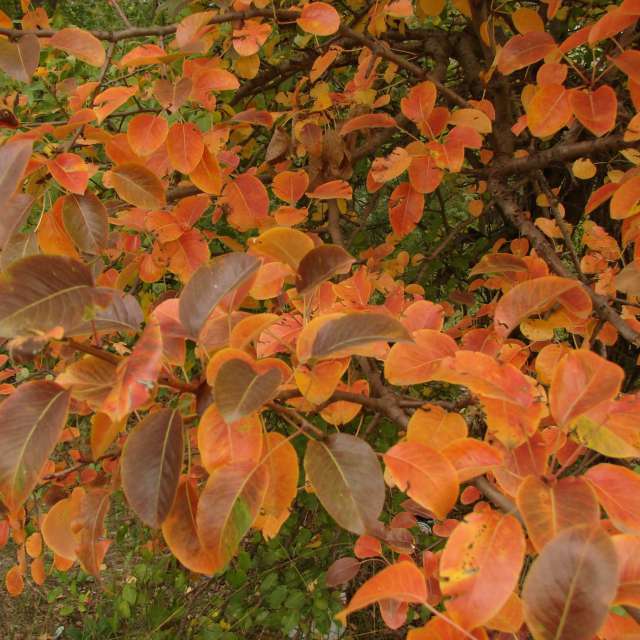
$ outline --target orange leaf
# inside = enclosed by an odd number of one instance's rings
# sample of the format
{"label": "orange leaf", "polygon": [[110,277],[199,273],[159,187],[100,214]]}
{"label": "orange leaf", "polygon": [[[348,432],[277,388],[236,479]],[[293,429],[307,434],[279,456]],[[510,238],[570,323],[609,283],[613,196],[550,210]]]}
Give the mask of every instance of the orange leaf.
{"label": "orange leaf", "polygon": [[385,599],[392,599],[400,602],[413,603],[421,603],[426,602],[427,594],[424,574],[411,561],[402,561],[387,567],[365,582],[356,592],[345,609],[339,612],[335,617],[344,624],[348,615],[358,610]]}
{"label": "orange leaf", "polygon": [[37,558],[41,555],[42,551],[42,537],[39,532],[35,532],[29,536],[26,540],[25,547],[27,554],[32,558]]}
{"label": "orange leaf", "polygon": [[309,184],[309,177],[305,170],[298,170],[296,171],[285,171],[276,175],[274,178],[272,187],[276,196],[285,201],[293,204],[299,200],[304,194]]}
{"label": "orange leaf", "polygon": [[340,17],[335,8],[328,4],[323,2],[313,2],[304,6],[300,16],[296,21],[303,31],[318,36],[326,36],[331,35],[340,29]]}
{"label": "orange leaf", "polygon": [[211,576],[217,568],[213,559],[205,549],[200,540],[197,529],[198,495],[190,480],[184,476],[180,481],[172,508],[162,525],[162,532],[167,545],[176,558],[186,567],[192,571]]}
{"label": "orange leaf", "polygon": [[89,179],[89,168],[81,157],[76,154],[70,153],[63,153],[56,156],[47,163],[50,172],[58,184],[72,193],[83,195],[87,187]]}
{"label": "orange leaf", "polygon": [[442,617],[433,616],[425,626],[418,628],[410,629],[405,640],[466,640],[470,637],[480,640],[487,640],[487,635],[484,629],[477,629],[470,633],[460,630],[454,622]]}
{"label": "orange leaf", "polygon": [[397,444],[387,451],[383,457],[387,469],[397,486],[419,504],[434,513],[440,519],[444,519],[456,502],[458,494],[458,477],[455,469],[446,457],[437,451],[421,443],[409,441]]}
{"label": "orange leaf", "polygon": [[457,350],[457,346],[454,340],[441,332],[429,329],[424,329],[413,333],[414,344],[397,344],[392,347],[385,362],[385,377],[389,383],[396,385],[408,385],[419,384],[429,381],[437,371],[441,360],[454,354]]}
{"label": "orange leaf", "polygon": [[132,118],[128,125],[127,132],[127,138],[132,150],[139,156],[147,156],[151,154],[164,144],[168,134],[169,130],[168,122],[165,118],[151,114],[138,114]]}
{"label": "orange leaf", "polygon": [[397,186],[390,195],[389,202],[389,217],[392,228],[395,234],[402,238],[412,232],[420,221],[423,215],[425,199],[423,194],[413,188],[412,183],[404,182]]}
{"label": "orange leaf", "polygon": [[494,317],[494,330],[499,336],[506,337],[527,317],[545,312],[557,303],[561,304],[569,313],[581,319],[586,318],[590,315],[592,308],[591,300],[581,284],[574,279],[555,276],[545,276],[525,281],[517,285],[498,301]]}
{"label": "orange leaf", "polygon": [[157,176],[144,166],[134,163],[126,163],[115,167],[104,175],[104,185],[115,189],[119,196],[128,203],[143,209],[161,209],[165,202],[165,188]]}
{"label": "orange leaf", "polygon": [[205,146],[202,156],[198,164],[195,168],[189,175],[189,177],[196,187],[206,193],[214,195],[219,195],[222,188],[222,173],[216,157]]}
{"label": "orange leaf", "polygon": [[603,85],[595,91],[583,90],[575,90],[571,92],[569,98],[572,110],[579,122],[597,136],[601,136],[610,131],[615,127],[617,112],[617,97],[613,88],[608,85]]}
{"label": "orange leaf", "polygon": [[189,174],[196,169],[204,153],[204,143],[202,135],[199,129],[193,123],[174,123],[169,130],[166,141],[169,159],[173,168],[184,174]]}
{"label": "orange leaf", "polygon": [[5,586],[10,596],[15,597],[19,596],[22,592],[24,588],[24,581],[21,570],[19,565],[13,565],[7,572],[5,576]]}
{"label": "orange leaf", "polygon": [[271,432],[265,436],[265,454],[262,464],[268,468],[269,482],[265,497],[260,512],[253,526],[261,531],[266,539],[274,538],[290,514],[290,507],[298,491],[299,471],[299,463],[297,453],[287,438],[278,432]]}
{"label": "orange leaf", "polygon": [[348,120],[343,126],[340,131],[340,135],[344,136],[354,131],[372,128],[391,128],[397,126],[396,122],[392,116],[384,113],[372,113],[354,117]]}
{"label": "orange leaf", "polygon": [[596,496],[593,490],[585,480],[579,477],[571,477],[563,478],[554,484],[548,484],[532,474],[522,482],[517,493],[517,506],[525,522],[529,538],[538,552],[561,531],[574,525],[585,524],[598,525],[600,517],[600,510]]}
{"label": "orange leaf", "polygon": [[266,231],[253,241],[253,249],[257,252],[268,256],[278,261],[289,265],[292,269],[297,270],[302,260],[314,247],[313,240],[306,234],[299,230],[283,227],[275,227]]}
{"label": "orange leaf", "polygon": [[263,44],[265,43],[272,30],[270,24],[264,24],[256,20],[245,20],[242,28],[233,30],[233,46],[235,50],[240,56],[247,57],[258,53]]}
{"label": "orange leaf", "polygon": [[49,46],[62,50],[94,67],[101,67],[105,61],[105,52],[102,43],[93,35],[89,32],[85,30],[77,28],[65,28],[55,32],[48,42]]}
{"label": "orange leaf", "polygon": [[629,605],[637,607],[640,603],[640,566],[637,559],[640,558],[640,536],[624,534],[613,536],[612,541],[614,545],[618,559],[620,568],[618,590],[614,602],[616,604]]}
{"label": "orange leaf", "polygon": [[215,405],[211,405],[207,409],[200,420],[197,431],[198,445],[202,464],[209,473],[213,473],[217,468],[229,463],[248,461],[259,462],[263,451],[263,427],[259,415],[255,413],[230,424],[225,421]]}
{"label": "orange leaf", "polygon": [[224,568],[234,555],[242,539],[258,516],[265,497],[269,482],[268,469],[263,465],[256,465],[252,462],[239,462],[226,465],[216,470],[209,478],[198,505],[197,520],[198,533],[206,551],[213,560],[216,571]]}
{"label": "orange leaf", "polygon": [[[634,176],[619,185],[616,185],[617,189],[614,192],[610,204],[610,214],[612,219],[616,220],[628,218],[637,214],[640,210],[640,176]],[[602,200],[593,205],[589,210],[592,210],[601,204]]]}
{"label": "orange leaf", "polygon": [[44,561],[42,557],[38,557],[31,562],[30,570],[31,576],[35,584],[39,585],[39,586],[43,585],[46,579],[46,574],[44,565]]}
{"label": "orange leaf", "polygon": [[535,63],[548,55],[556,48],[556,44],[552,36],[544,31],[529,31],[528,33],[514,36],[507,42],[500,52],[498,58],[498,70],[504,75],[508,75],[517,70]]}
{"label": "orange leaf", "polygon": [[525,541],[521,526],[515,517],[489,510],[468,514],[464,521],[456,527],[447,542],[441,557],[439,571],[441,592],[450,598],[446,601],[446,608],[453,619],[466,629],[471,629],[486,623],[501,610],[517,586],[525,553]]}
{"label": "orange leaf", "polygon": [[596,492],[599,501],[614,525],[623,532],[640,534],[640,476],[627,468],[608,463],[601,463],[589,469],[585,476]]}
{"label": "orange leaf", "polygon": [[573,110],[569,92],[563,85],[549,84],[538,88],[534,96],[526,106],[527,114],[527,122],[529,129],[534,136],[544,138],[551,136],[564,127],[568,125],[573,115]]}
{"label": "orange leaf", "polygon": [[451,463],[458,473],[458,482],[462,483],[490,471],[503,463],[503,457],[500,451],[488,443],[471,438],[462,437],[449,443],[442,448],[441,452]]}
{"label": "orange leaf", "polygon": [[228,216],[229,223],[241,231],[246,231],[260,226],[261,222],[267,218],[269,209],[269,196],[262,182],[254,175],[245,173],[228,182],[223,191],[221,200],[230,207],[231,212]]}
{"label": "orange leaf", "polygon": [[426,81],[411,87],[407,96],[401,99],[401,111],[407,118],[418,124],[422,124],[427,123],[434,108],[437,95],[437,89],[432,81]]}
{"label": "orange leaf", "polygon": [[137,87],[112,87],[103,91],[96,96],[94,100],[94,105],[102,105],[94,108],[99,124],[103,123],[104,119],[123,105],[138,91]]}
{"label": "orange leaf", "polygon": [[459,413],[449,412],[439,406],[431,404],[425,404],[412,415],[407,428],[407,440],[421,443],[439,451],[448,444],[453,441],[467,436],[467,425],[463,417]]}
{"label": "orange leaf", "polygon": [[550,407],[557,424],[562,427],[569,426],[578,418],[592,409],[603,403],[611,401],[619,393],[624,377],[624,372],[621,367],[590,351],[584,350],[574,350],[564,356],[555,368],[550,390]]}
{"label": "orange leaf", "polygon": [[322,184],[306,194],[308,197],[321,200],[336,199],[352,199],[352,188],[345,180],[334,180]]}

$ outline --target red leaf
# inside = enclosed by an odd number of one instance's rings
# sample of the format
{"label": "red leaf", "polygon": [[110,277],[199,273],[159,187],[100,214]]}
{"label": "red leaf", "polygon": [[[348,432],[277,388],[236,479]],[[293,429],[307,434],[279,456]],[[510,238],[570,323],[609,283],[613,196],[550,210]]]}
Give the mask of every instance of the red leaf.
{"label": "red leaf", "polygon": [[89,168],[81,157],[76,154],[70,153],[63,153],[58,155],[47,163],[49,170],[56,181],[64,188],[73,193],[81,195],[85,192],[89,179]]}
{"label": "red leaf", "polygon": [[140,407],[146,403],[155,387],[160,372],[162,353],[162,339],[158,322],[152,319],[147,325],[141,337],[136,344],[131,354],[118,365],[117,374],[117,381],[104,403],[101,411],[108,414],[116,421],[123,418],[132,411]]}

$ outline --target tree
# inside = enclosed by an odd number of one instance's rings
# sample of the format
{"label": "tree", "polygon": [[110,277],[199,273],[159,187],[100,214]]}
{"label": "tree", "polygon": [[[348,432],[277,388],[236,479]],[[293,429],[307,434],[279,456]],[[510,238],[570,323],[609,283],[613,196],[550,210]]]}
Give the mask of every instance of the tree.
{"label": "tree", "polygon": [[[190,571],[212,576],[229,565],[251,527],[273,539],[294,508],[301,477],[339,527],[357,535],[353,552],[328,567],[327,581],[336,587],[356,578],[362,558],[384,556],[388,565],[358,587],[338,619],[376,603],[388,628],[403,627],[410,607],[429,614],[426,625],[408,630],[410,640],[504,637],[610,640],[639,634],[640,478],[633,467],[640,454],[638,375],[640,272],[637,244],[640,217],[638,25],[640,2],[489,2],[485,0],[395,0],[366,4],[310,2],[287,7],[237,2],[227,10],[201,3],[154,8],[157,25],[135,27],[120,3],[109,2],[122,28],[86,28],[66,23],[23,0],[19,22],[0,12],[0,63],[6,88],[0,156],[0,335],[5,339],[0,406],[0,542],[10,531],[19,553],[5,580],[10,595],[21,593],[28,567],[36,584],[45,583],[42,538],[59,568],[80,567],[98,577],[109,546],[104,524],[112,495],[121,488],[131,509],[148,526],[159,530],[172,553]],[[385,451],[375,450],[376,432],[383,421],[395,425],[394,443]],[[437,539],[429,550],[416,544],[417,520],[430,522]],[[39,517],[52,486],[56,501]],[[292,443],[306,442],[302,461]]]}

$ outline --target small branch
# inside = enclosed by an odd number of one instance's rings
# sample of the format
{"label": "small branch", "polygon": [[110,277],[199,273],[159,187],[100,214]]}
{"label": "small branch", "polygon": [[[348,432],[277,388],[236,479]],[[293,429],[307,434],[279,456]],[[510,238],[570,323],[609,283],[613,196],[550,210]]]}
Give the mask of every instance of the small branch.
{"label": "small branch", "polygon": [[117,0],[108,0],[110,4],[118,14],[120,18],[127,28],[133,28],[133,27],[128,18],[120,6]]}
{"label": "small branch", "polygon": [[88,344],[79,342],[71,338],[65,340],[69,346],[76,350],[93,356],[115,365],[117,365],[121,362],[121,358],[115,354],[106,351]]}
{"label": "small branch", "polygon": [[582,271],[579,258],[568,228],[559,208],[559,202],[555,195],[552,191],[541,171],[538,171],[538,182],[541,189],[546,197],[555,220],[561,232],[569,253],[578,277],[584,283],[586,283],[586,279]]}
{"label": "small branch", "polygon": [[616,152],[621,150],[640,146],[640,141],[625,141],[621,135],[612,135],[592,140],[582,141],[569,144],[561,142],[550,148],[526,157],[504,160],[494,166],[477,171],[473,170],[474,174],[486,177],[495,177],[519,174],[534,170],[541,169],[555,162],[566,162],[585,156],[590,156],[603,152]]}
{"label": "small branch", "polygon": [[499,508],[506,513],[512,515],[518,519],[520,523],[524,525],[524,521],[515,504],[512,500],[501,492],[483,476],[474,479],[473,483],[479,491]]}
{"label": "small branch", "polygon": [[322,439],[326,437],[325,433],[307,420],[299,413],[295,410],[273,402],[268,403],[268,405],[271,409],[289,421],[291,421],[309,432]]}
{"label": "small branch", "polygon": [[44,483],[63,479],[72,473],[81,469],[91,464],[95,464],[106,459],[115,459],[120,458],[121,452],[114,452],[116,453],[106,454],[101,456],[94,460],[83,460],[72,466],[66,469],[43,476],[41,481]]}
{"label": "small branch", "polygon": [[330,200],[328,204],[328,222],[327,224],[329,233],[334,244],[344,247],[344,242],[340,224],[340,212],[337,204],[335,200]]}

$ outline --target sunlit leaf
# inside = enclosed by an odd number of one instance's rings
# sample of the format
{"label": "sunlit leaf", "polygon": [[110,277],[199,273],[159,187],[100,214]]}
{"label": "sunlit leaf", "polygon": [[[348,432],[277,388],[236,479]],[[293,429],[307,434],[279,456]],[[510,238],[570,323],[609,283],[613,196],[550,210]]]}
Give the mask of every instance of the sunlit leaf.
{"label": "sunlit leaf", "polygon": [[554,39],[550,34],[544,31],[531,31],[525,34],[513,36],[505,45],[499,53],[498,62],[498,69],[503,75],[508,75],[519,69],[537,62],[546,56],[554,50],[556,46]]}
{"label": "sunlit leaf", "polygon": [[90,175],[88,166],[82,158],[76,154],[72,153],[60,153],[47,163],[50,172],[58,184],[72,193],[81,195],[84,194],[87,187]]}
{"label": "sunlit leaf", "polygon": [[597,136],[601,136],[610,131],[615,127],[617,112],[617,97],[613,88],[608,85],[603,85],[594,91],[584,90],[574,90],[570,95],[570,103],[576,117],[580,122],[584,126]]}
{"label": "sunlit leaf", "polygon": [[407,440],[411,442],[418,442],[434,449],[440,450],[452,441],[466,437],[468,432],[467,425],[463,417],[459,413],[449,412],[437,405],[427,404],[420,408],[411,416],[407,429]]}
{"label": "sunlit leaf", "polygon": [[67,27],[56,32],[48,41],[49,46],[59,49],[81,60],[94,67],[101,67],[105,61],[105,51],[100,41],[92,34],[85,30],[72,27]]}
{"label": "sunlit leaf", "polygon": [[457,350],[457,346],[454,340],[445,334],[432,329],[424,329],[414,332],[413,336],[414,344],[397,344],[392,347],[385,362],[385,377],[391,384],[400,385],[408,385],[426,382],[437,372],[441,359],[454,355]]}
{"label": "sunlit leaf", "polygon": [[458,494],[458,476],[454,467],[444,455],[426,445],[413,441],[397,443],[384,454],[384,462],[396,486],[423,507],[431,511],[440,519],[444,519],[456,502]]}
{"label": "sunlit leaf", "polygon": [[595,491],[599,501],[614,525],[623,532],[640,534],[640,475],[625,467],[607,463],[602,463],[589,468],[585,476]]}
{"label": "sunlit leaf", "polygon": [[314,248],[314,244],[311,238],[303,232],[296,229],[284,227],[275,227],[264,232],[254,240],[252,247],[258,252],[266,255],[290,266],[292,269],[297,270],[302,259]]}
{"label": "sunlit leaf", "polygon": [[391,128],[397,126],[396,121],[390,115],[383,113],[371,113],[350,118],[343,126],[340,131],[340,135],[344,136],[354,131],[358,131],[363,129],[378,128]]}
{"label": "sunlit leaf", "polygon": [[560,479],[557,483],[549,484],[534,476],[529,476],[520,486],[517,496],[518,508],[524,519],[528,535],[536,550],[540,552],[546,544],[555,538],[560,531],[579,524],[597,525],[600,517],[600,511],[596,496],[590,485],[581,478],[569,477]]}
{"label": "sunlit leaf", "polygon": [[571,314],[579,318],[586,318],[591,312],[592,307],[591,300],[580,283],[574,279],[555,276],[546,276],[523,282],[514,287],[500,299],[496,308],[494,318],[494,329],[498,335],[506,337],[517,327],[522,320],[534,314],[538,314],[548,310],[555,304],[560,304]]}
{"label": "sunlit leaf", "polygon": [[517,586],[525,552],[525,541],[521,526],[514,516],[488,510],[467,515],[464,521],[456,527],[447,541],[439,566],[440,585],[443,595],[450,597],[446,602],[446,609],[453,619],[466,629],[472,629],[485,623],[500,611]]}
{"label": "sunlit leaf", "polygon": [[555,368],[550,389],[550,406],[552,414],[559,426],[569,425],[577,418],[601,404],[612,400],[619,393],[624,376],[624,371],[617,365],[590,351],[584,350],[574,350],[565,355],[559,362]]}
{"label": "sunlit leaf", "polygon": [[127,139],[132,150],[139,156],[143,157],[151,154],[164,144],[168,134],[169,130],[168,122],[165,118],[151,114],[138,114],[132,118],[127,127]]}
{"label": "sunlit leaf", "polygon": [[189,174],[196,169],[202,157],[204,150],[204,144],[201,132],[196,126],[191,123],[174,123],[169,130],[166,141],[169,158],[173,168],[185,174]]}

